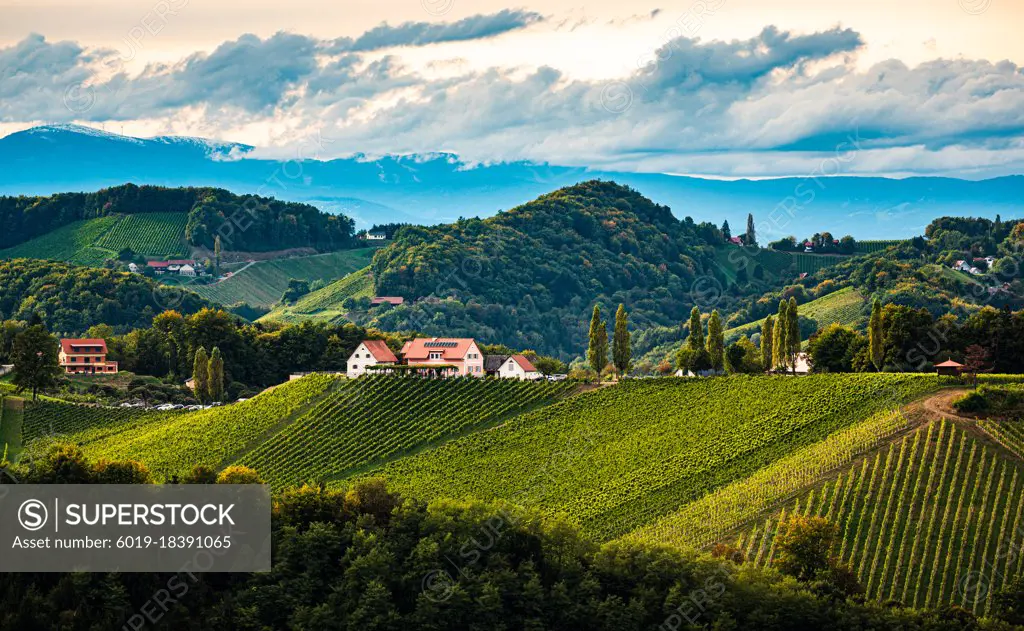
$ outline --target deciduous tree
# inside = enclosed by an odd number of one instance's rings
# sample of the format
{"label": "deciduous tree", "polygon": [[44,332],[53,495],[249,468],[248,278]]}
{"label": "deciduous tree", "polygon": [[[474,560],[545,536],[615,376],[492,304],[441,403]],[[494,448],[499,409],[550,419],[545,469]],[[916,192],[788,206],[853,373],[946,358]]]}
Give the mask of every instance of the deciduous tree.
{"label": "deciduous tree", "polygon": [[204,347],[200,346],[194,356],[192,377],[194,381],[194,391],[196,396],[200,401],[205,402],[209,401],[209,358]]}
{"label": "deciduous tree", "polygon": [[601,319],[600,305],[595,305],[593,311],[589,334],[589,344],[587,354],[588,363],[593,371],[599,375],[607,364],[608,347],[607,330],[607,326],[605,321]]}
{"label": "deciduous tree", "polygon": [[50,334],[42,324],[37,324],[28,327],[16,335],[13,344],[12,355],[14,371],[12,380],[19,393],[31,388],[33,400],[37,398],[38,391],[56,386],[61,370],[59,364],[59,343],[55,337]]}
{"label": "deciduous tree", "polygon": [[880,371],[883,365],[884,357],[882,320],[882,311],[880,299],[876,298],[873,302],[868,329],[869,355],[871,359],[871,363],[875,367],[876,371]]}
{"label": "deciduous tree", "polygon": [[723,369],[724,365],[724,334],[720,315],[717,310],[713,310],[708,322],[708,334],[706,343],[706,347],[710,360],[712,368],[717,371]]}
{"label": "deciduous tree", "polygon": [[774,320],[772,316],[767,316],[764,320],[762,325],[760,339],[760,348],[761,362],[762,366],[765,371],[770,371],[773,366],[773,356],[772,352],[774,332]]}
{"label": "deciduous tree", "polygon": [[224,363],[219,348],[214,347],[210,356],[208,372],[208,383],[207,387],[210,401],[222,401],[224,393]]}
{"label": "deciduous tree", "polygon": [[620,304],[616,312],[613,342],[613,362],[620,376],[628,371],[630,366],[631,358],[630,333],[628,329],[628,315],[623,304]]}

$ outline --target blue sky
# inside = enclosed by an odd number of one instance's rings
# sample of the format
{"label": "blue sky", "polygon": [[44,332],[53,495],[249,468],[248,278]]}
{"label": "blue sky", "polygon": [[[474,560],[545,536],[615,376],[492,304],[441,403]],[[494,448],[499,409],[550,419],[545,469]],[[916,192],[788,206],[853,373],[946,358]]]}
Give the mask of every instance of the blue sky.
{"label": "blue sky", "polygon": [[104,0],[79,7],[49,0],[0,0],[0,134],[50,122],[76,122],[135,135],[177,134],[209,137],[257,145],[262,154],[292,158],[311,135],[327,138],[330,155],[452,152],[471,162],[526,160],[608,169],[734,177],[767,177],[813,173],[838,152],[857,156],[842,162],[847,174],[904,176],[929,173],[976,178],[1024,172],[1024,41],[1015,30],[1024,22],[1024,4],[1007,0],[927,0],[836,2],[801,0],[700,0],[677,3],[529,2],[512,6],[489,0],[384,0],[341,3],[204,0]]}

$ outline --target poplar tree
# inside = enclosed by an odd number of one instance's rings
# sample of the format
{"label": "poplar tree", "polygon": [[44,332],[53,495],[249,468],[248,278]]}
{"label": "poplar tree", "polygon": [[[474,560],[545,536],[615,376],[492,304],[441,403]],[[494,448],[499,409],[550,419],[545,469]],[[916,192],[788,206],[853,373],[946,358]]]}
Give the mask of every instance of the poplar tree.
{"label": "poplar tree", "polygon": [[796,374],[797,355],[799,354],[801,346],[801,337],[799,329],[798,308],[795,297],[790,297],[787,312],[788,323],[787,340],[789,346],[788,350],[790,366],[791,366],[794,374]]}
{"label": "poplar tree", "polygon": [[869,355],[872,363],[877,371],[881,371],[884,355],[883,351],[881,302],[876,297],[873,303],[869,323]]}
{"label": "poplar tree", "polygon": [[691,311],[689,323],[689,336],[687,340],[687,345],[691,350],[698,351],[704,348],[704,344],[703,327],[701,321],[701,314],[698,307],[694,306]]}
{"label": "poplar tree", "polygon": [[218,347],[214,347],[210,356],[208,372],[208,381],[207,386],[209,397],[211,401],[219,401],[223,400],[224,390],[224,364],[221,353]]}
{"label": "poplar tree", "polygon": [[209,398],[209,358],[204,347],[201,346],[196,352],[194,357],[193,368],[194,391],[196,398],[202,402],[207,402]]}
{"label": "poplar tree", "polygon": [[607,364],[608,347],[607,330],[606,323],[602,320],[599,305],[595,305],[592,316],[589,333],[589,344],[587,354],[588,361],[592,369],[597,373],[599,382],[601,372]]}
{"label": "poplar tree", "polygon": [[221,239],[219,235],[216,235],[214,243],[214,252],[215,270],[215,274],[219,275],[221,259]]}
{"label": "poplar tree", "polygon": [[772,369],[785,368],[787,364],[788,338],[788,304],[785,300],[781,300],[773,331],[772,352]]}
{"label": "poplar tree", "polygon": [[774,329],[774,319],[770,315],[764,319],[761,331],[760,345],[762,368],[766,371],[770,371],[773,366],[773,357],[772,353]]}
{"label": "poplar tree", "polygon": [[708,332],[706,344],[706,348],[711,362],[712,368],[717,371],[722,369],[724,365],[724,334],[721,320],[718,310],[713,310],[708,323]]}
{"label": "poplar tree", "polygon": [[623,304],[620,303],[616,312],[613,342],[613,362],[620,375],[625,373],[629,370],[631,359],[630,334],[628,327],[628,315]]}
{"label": "poplar tree", "polygon": [[748,245],[752,246],[757,244],[756,237],[756,233],[754,225],[754,220],[752,214],[748,213],[746,233],[744,243]]}

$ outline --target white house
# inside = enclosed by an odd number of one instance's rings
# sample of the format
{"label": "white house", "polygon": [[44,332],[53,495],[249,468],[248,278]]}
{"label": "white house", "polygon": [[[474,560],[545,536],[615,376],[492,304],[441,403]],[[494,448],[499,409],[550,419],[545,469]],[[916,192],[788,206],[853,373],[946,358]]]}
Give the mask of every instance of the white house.
{"label": "white house", "polygon": [[972,267],[967,261],[963,260],[957,260],[952,268],[964,272],[970,272]]}
{"label": "white house", "polygon": [[526,357],[522,355],[511,355],[500,366],[494,375],[500,378],[510,378],[524,380],[534,380],[542,378],[542,374],[538,371]]}
{"label": "white house", "polygon": [[129,271],[133,273],[138,273],[139,269],[137,264],[133,262],[130,262],[128,266]]}
{"label": "white house", "polygon": [[181,266],[178,271],[180,275],[185,276],[193,277],[197,276],[195,268],[190,265],[186,264]]}
{"label": "white house", "polygon": [[366,236],[367,240],[377,241],[386,240],[387,237],[385,232],[378,232],[372,231],[368,232]]}
{"label": "white house", "polygon": [[398,359],[382,340],[365,340],[359,344],[347,363],[347,376],[353,379],[367,373],[367,367],[385,364],[394,365],[398,363]]}

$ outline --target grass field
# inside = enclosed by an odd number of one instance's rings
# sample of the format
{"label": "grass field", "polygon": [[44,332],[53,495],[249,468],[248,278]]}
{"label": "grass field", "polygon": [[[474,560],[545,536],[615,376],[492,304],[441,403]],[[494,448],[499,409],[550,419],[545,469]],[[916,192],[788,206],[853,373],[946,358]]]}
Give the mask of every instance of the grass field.
{"label": "grass field", "polygon": [[367,266],[377,248],[357,249],[303,257],[256,262],[226,280],[210,285],[196,285],[190,288],[203,297],[225,305],[244,303],[254,306],[270,308],[280,301],[290,279],[312,281],[320,279],[331,282]]}
{"label": "grass field", "polygon": [[4,250],[0,250],[0,258],[30,258],[63,261],[84,265],[101,265],[105,259],[114,258],[122,248],[127,247],[140,254],[155,256],[179,256],[186,252],[184,231],[186,215],[182,213],[148,213],[137,215],[113,215],[87,220],[73,222],[49,233]]}
{"label": "grass field", "polygon": [[855,570],[870,599],[896,601],[915,607],[932,607],[953,602],[980,615],[990,612],[993,594],[1022,573],[1024,534],[1022,526],[1024,471],[1019,463],[953,423],[934,421],[789,502],[782,510],[740,534],[736,541],[751,561],[763,565],[771,563],[774,553],[772,543],[778,522],[788,514],[821,515],[838,526],[842,541],[839,556]]}
{"label": "grass field", "polygon": [[[819,329],[834,323],[850,326],[855,326],[866,317],[867,301],[858,291],[851,287],[847,287],[799,306],[798,311],[801,316],[812,319],[816,322]],[[749,336],[760,332],[764,319],[760,320],[729,329],[725,333],[726,343],[730,343],[745,335]]]}
{"label": "grass field", "polygon": [[696,380],[667,379],[634,381],[577,396],[514,419],[489,431],[475,433],[424,453],[392,463],[373,473],[389,480],[399,492],[426,499],[441,496],[498,498],[534,506],[550,514],[561,514],[597,539],[610,539],[635,530],[828,436],[935,387],[935,378],[903,375],[819,375],[800,378],[743,376]]}
{"label": "grass field", "polygon": [[304,296],[292,305],[278,307],[260,319],[262,321],[277,321],[289,323],[295,323],[307,320],[333,322],[345,319],[345,310],[341,303],[348,298],[373,297],[374,291],[370,267],[365,267],[321,289]]}

